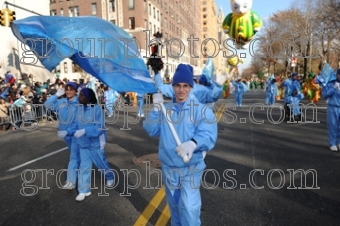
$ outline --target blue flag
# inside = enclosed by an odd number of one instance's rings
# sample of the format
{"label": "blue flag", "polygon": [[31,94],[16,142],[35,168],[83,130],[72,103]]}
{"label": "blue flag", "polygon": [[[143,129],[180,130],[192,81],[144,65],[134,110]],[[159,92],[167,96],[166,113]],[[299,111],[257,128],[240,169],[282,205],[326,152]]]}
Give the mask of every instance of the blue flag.
{"label": "blue flag", "polygon": [[335,72],[331,66],[329,64],[325,63],[322,70],[321,74],[316,78],[316,83],[320,84],[321,86],[325,87],[328,82],[333,81],[337,79]]}
{"label": "blue flag", "polygon": [[[82,69],[113,89],[122,92],[135,92],[156,93],[157,90],[137,46],[136,42],[129,33],[107,21],[99,18],[90,16],[78,17],[44,16],[34,16],[19,20],[16,20],[11,23],[12,32],[20,41],[30,47],[30,49],[39,59],[46,69],[52,71],[64,58],[70,58],[75,64],[79,65]],[[32,61],[32,56],[25,59],[21,61]],[[29,56],[27,50],[24,55]]]}
{"label": "blue flag", "polygon": [[205,77],[208,83],[212,80],[215,81],[216,79],[216,75],[214,73],[215,68],[214,67],[213,58],[208,58],[208,61],[207,59],[206,64],[202,72],[202,76],[206,76]]}

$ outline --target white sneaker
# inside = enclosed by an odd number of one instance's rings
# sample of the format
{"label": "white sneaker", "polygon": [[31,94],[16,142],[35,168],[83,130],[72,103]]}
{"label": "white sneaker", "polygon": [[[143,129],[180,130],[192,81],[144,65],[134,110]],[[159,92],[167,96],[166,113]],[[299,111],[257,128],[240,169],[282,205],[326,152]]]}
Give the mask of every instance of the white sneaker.
{"label": "white sneaker", "polygon": [[112,180],[108,180],[107,179],[106,184],[108,187],[112,187],[114,183],[114,182],[113,178]]}
{"label": "white sneaker", "polygon": [[79,193],[75,200],[78,201],[83,201],[85,198],[86,197],[91,195],[91,192],[87,192],[89,193]]}
{"label": "white sneaker", "polygon": [[330,149],[332,151],[338,151],[338,150],[337,146],[333,145],[335,146],[331,146]]}
{"label": "white sneaker", "polygon": [[66,182],[62,187],[62,189],[73,189],[76,187],[70,182],[66,181]]}

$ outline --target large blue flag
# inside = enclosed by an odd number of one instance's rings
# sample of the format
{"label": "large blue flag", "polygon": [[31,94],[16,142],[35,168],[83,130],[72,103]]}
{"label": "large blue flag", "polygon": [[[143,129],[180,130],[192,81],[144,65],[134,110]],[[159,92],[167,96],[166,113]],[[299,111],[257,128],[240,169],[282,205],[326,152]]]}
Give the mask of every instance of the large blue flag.
{"label": "large blue flag", "polygon": [[316,83],[317,83],[322,86],[325,87],[327,83],[333,81],[337,79],[336,76],[334,69],[327,63],[325,63],[322,70],[321,74],[316,78]]}
{"label": "large blue flag", "polygon": [[[51,71],[65,58],[69,58],[87,72],[113,89],[122,92],[126,92],[130,91],[135,92],[154,93],[158,92],[136,44],[136,43],[130,34],[109,22],[96,17],[86,16],[80,17],[40,16],[33,16],[20,20],[16,20],[11,23],[12,33],[23,43],[30,47],[30,48],[48,70]],[[30,60],[26,50],[27,61]]]}
{"label": "large blue flag", "polygon": [[214,67],[213,58],[208,58],[206,62],[205,66],[202,72],[202,76],[206,76],[205,77],[208,83],[212,80],[215,81],[216,79],[216,75],[214,73],[215,68]]}

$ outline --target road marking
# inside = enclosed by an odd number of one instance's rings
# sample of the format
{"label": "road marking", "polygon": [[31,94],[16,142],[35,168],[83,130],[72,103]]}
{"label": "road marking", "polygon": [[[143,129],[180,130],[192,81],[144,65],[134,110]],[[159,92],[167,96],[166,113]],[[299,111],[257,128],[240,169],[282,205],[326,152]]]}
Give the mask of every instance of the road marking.
{"label": "road marking", "polygon": [[67,147],[65,147],[63,148],[50,153],[37,158],[27,162],[15,167],[11,168],[10,169],[5,172],[8,172],[13,171],[17,169],[30,164],[42,159],[58,153],[67,149],[69,148]]}
{"label": "road marking", "polygon": [[148,222],[151,217],[156,209],[157,209],[159,205],[165,196],[165,190],[163,186],[156,194],[145,209],[139,217],[135,223],[134,226],[143,226],[147,225]]}
{"label": "road marking", "polygon": [[166,205],[163,210],[160,217],[158,219],[155,225],[156,226],[162,226],[166,225],[170,218],[170,210],[168,205]]}

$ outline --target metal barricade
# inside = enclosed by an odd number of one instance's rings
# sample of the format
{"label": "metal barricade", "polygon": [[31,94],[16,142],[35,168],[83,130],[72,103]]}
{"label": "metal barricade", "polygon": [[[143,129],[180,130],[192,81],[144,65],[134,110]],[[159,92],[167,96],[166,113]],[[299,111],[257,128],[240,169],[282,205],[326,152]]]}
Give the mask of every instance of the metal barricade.
{"label": "metal barricade", "polygon": [[38,123],[36,116],[36,108],[31,104],[26,104],[21,107],[14,106],[10,106],[9,109],[9,116],[11,121],[11,125],[17,130],[34,125],[37,125]]}

